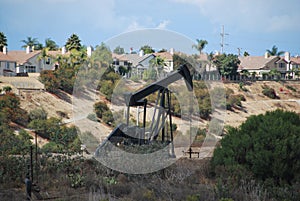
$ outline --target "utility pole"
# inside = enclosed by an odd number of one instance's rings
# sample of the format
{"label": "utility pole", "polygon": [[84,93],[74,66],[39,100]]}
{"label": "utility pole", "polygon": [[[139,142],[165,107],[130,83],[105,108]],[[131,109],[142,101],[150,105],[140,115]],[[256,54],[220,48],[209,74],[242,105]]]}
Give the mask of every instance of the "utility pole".
{"label": "utility pole", "polygon": [[221,47],[221,54],[223,54],[224,50],[224,46],[229,44],[224,44],[225,36],[225,35],[229,35],[229,34],[224,32],[224,25],[222,25],[222,29],[220,34],[221,36],[221,45],[220,43]]}
{"label": "utility pole", "polygon": [[240,56],[242,48],[237,48],[238,52],[238,56]]}

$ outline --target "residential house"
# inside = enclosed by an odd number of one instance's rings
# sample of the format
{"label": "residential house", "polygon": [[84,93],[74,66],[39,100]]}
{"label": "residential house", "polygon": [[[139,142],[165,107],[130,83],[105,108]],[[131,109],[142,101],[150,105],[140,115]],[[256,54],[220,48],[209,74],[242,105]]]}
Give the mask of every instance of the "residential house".
{"label": "residential house", "polygon": [[149,54],[144,54],[141,50],[137,55],[136,53],[124,54],[119,55],[114,53],[112,53],[113,63],[116,73],[117,72],[121,66],[131,70],[131,75],[128,76],[130,76],[134,75],[140,77],[142,76],[143,72],[149,68],[151,64],[151,60],[158,56],[162,58],[164,60],[164,64],[163,71],[166,73],[172,72],[174,68],[173,59],[173,50],[169,51],[171,52],[164,52]]}
{"label": "residential house", "polygon": [[290,68],[291,74],[289,75],[293,78],[297,77],[298,78],[299,78],[299,74],[298,76],[295,76],[295,72],[298,71],[300,71],[300,56],[295,56],[297,57],[291,57],[290,60]]}
{"label": "residential house", "polygon": [[244,70],[246,70],[251,74],[256,76],[261,77],[266,73],[269,73],[271,69],[276,69],[282,73],[284,77],[285,75],[287,66],[287,62],[283,59],[278,56],[269,56],[267,52],[264,56],[253,56],[239,57],[240,63],[238,70],[238,72],[240,72]]}
{"label": "residential house", "polygon": [[143,51],[140,51],[139,54],[124,54],[120,55],[114,54],[112,55],[113,59],[113,65],[115,69],[115,71],[118,71],[121,66],[125,67],[126,69],[130,69],[131,71],[131,76],[133,76],[133,75],[141,77],[144,71],[150,67],[150,61],[156,56],[153,54],[143,54]]}
{"label": "residential house", "polygon": [[16,60],[7,54],[7,50],[5,46],[3,49],[3,52],[0,52],[0,76],[13,76],[15,75],[16,67]]}
{"label": "residential house", "polygon": [[157,58],[158,56],[162,58],[164,61],[164,71],[167,73],[169,73],[173,71],[174,70],[173,55],[173,51],[169,51],[171,52],[164,52],[154,53],[154,54]]}
{"label": "residential house", "polygon": [[43,70],[48,70],[53,69],[53,66],[50,57],[43,58],[39,55],[41,55],[41,51],[40,50],[36,51],[32,50],[28,47],[27,46],[26,51],[19,50],[15,51],[9,51],[7,54],[11,57],[17,61],[16,69],[15,73],[38,73],[42,71]]}

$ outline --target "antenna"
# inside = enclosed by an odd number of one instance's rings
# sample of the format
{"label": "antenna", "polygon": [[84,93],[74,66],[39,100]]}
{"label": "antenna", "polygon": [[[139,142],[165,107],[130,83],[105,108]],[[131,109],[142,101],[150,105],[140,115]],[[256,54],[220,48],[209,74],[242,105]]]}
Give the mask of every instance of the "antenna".
{"label": "antenna", "polygon": [[229,44],[224,44],[225,36],[225,35],[229,35],[229,34],[224,32],[224,25],[222,25],[222,30],[220,34],[221,36],[221,45],[220,43],[221,47],[221,54],[223,54],[224,49],[224,45],[228,45]]}

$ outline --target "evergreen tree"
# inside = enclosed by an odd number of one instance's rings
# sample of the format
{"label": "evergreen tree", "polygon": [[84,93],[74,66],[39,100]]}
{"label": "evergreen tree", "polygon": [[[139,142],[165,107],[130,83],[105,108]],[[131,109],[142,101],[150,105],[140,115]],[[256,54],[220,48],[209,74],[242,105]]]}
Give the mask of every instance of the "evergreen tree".
{"label": "evergreen tree", "polygon": [[81,41],[77,35],[76,34],[72,34],[68,39],[65,45],[65,47],[66,47],[68,51],[70,51],[74,49],[78,50],[79,51],[81,49],[82,45],[81,46]]}
{"label": "evergreen tree", "polygon": [[3,49],[6,45],[7,47],[7,39],[4,33],[2,32],[0,32],[0,51],[3,52]]}

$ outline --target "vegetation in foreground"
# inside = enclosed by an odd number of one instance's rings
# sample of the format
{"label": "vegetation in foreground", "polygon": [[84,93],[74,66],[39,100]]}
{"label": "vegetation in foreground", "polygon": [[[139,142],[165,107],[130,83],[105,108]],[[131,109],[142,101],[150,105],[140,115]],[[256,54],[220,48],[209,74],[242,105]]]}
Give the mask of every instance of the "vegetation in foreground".
{"label": "vegetation in foreground", "polygon": [[[41,150],[38,162],[39,184],[42,195],[46,196],[46,192],[56,200],[107,200],[111,199],[122,200],[225,200],[259,200],[268,201],[279,200],[294,201],[299,200],[300,164],[298,158],[300,151],[299,135],[300,131],[300,116],[294,113],[277,110],[263,115],[252,116],[238,128],[228,128],[227,134],[215,151],[212,159],[195,160],[191,159],[181,159],[171,166],[158,172],[144,175],[128,175],[108,169],[93,159],[86,159],[79,156],[70,156],[68,150],[63,151],[58,155],[54,155],[46,150]],[[10,149],[18,144],[10,144],[10,146],[2,146],[0,172],[1,176],[0,183],[4,198],[9,192],[17,200],[24,197],[23,182],[29,161],[28,153],[25,149],[20,155],[15,155],[14,149]],[[4,133],[5,125],[1,123],[1,142],[3,142]],[[28,139],[26,147],[31,145]],[[10,196],[7,200],[11,200]]]}

